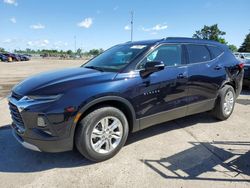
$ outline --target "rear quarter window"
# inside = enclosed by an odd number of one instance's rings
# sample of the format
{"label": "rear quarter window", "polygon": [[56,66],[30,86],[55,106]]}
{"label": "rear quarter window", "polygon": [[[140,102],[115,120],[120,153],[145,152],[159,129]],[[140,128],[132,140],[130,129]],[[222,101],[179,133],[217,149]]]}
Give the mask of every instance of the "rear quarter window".
{"label": "rear quarter window", "polygon": [[215,46],[207,46],[211,53],[213,59],[216,58],[222,54],[224,52],[222,50]]}
{"label": "rear quarter window", "polygon": [[210,54],[207,47],[204,45],[197,45],[193,44],[189,44],[187,45],[186,46],[187,50],[189,59],[189,63],[196,63],[205,62],[211,60]]}

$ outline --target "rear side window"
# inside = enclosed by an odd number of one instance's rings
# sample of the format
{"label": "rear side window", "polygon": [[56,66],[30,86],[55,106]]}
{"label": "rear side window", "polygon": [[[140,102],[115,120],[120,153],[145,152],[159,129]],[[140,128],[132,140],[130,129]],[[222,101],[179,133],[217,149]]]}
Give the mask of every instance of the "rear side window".
{"label": "rear side window", "polygon": [[210,54],[206,46],[204,45],[197,45],[189,44],[191,45],[186,45],[188,53],[189,59],[189,63],[194,63],[205,62],[211,60]]}
{"label": "rear side window", "polygon": [[215,58],[219,56],[223,53],[223,51],[217,47],[213,46],[207,46],[210,51],[213,58]]}

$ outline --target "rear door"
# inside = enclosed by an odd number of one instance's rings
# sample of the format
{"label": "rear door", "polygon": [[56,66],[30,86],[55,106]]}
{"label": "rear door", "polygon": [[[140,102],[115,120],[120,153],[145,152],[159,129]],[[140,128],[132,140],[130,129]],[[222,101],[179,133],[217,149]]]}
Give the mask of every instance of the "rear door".
{"label": "rear door", "polygon": [[188,62],[187,70],[188,68],[188,89],[187,100],[188,106],[187,115],[193,114],[209,110],[213,108],[216,97],[221,84],[225,78],[225,70],[222,65],[220,61],[220,56],[222,52],[214,46],[203,45],[197,44],[185,44],[186,49]]}

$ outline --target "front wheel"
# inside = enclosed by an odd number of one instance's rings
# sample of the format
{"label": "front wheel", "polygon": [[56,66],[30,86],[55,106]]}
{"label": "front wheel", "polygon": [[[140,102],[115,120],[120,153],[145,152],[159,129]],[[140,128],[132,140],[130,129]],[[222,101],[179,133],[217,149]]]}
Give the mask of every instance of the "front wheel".
{"label": "front wheel", "polygon": [[235,92],[233,87],[229,85],[226,85],[220,90],[219,95],[214,108],[212,111],[213,115],[218,119],[221,120],[225,120],[229,118],[233,111],[235,104],[236,97]]}
{"label": "front wheel", "polygon": [[128,123],[125,115],[119,109],[112,107],[102,107],[93,111],[84,117],[79,124],[76,133],[75,141],[78,151],[84,156],[90,160],[97,162],[103,161],[108,159],[114,156],[122,147],[125,143],[128,135]]}

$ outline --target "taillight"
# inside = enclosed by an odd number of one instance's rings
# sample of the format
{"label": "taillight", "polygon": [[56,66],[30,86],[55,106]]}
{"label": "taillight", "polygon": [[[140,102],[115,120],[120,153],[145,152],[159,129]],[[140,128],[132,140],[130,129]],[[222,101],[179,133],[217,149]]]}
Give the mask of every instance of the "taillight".
{"label": "taillight", "polygon": [[243,69],[245,64],[243,63],[239,63],[238,65],[240,70],[242,70]]}

